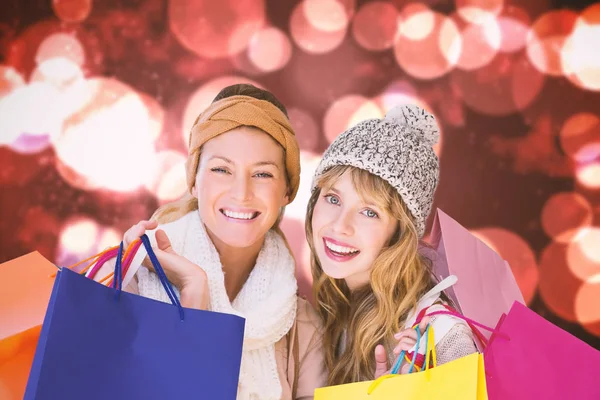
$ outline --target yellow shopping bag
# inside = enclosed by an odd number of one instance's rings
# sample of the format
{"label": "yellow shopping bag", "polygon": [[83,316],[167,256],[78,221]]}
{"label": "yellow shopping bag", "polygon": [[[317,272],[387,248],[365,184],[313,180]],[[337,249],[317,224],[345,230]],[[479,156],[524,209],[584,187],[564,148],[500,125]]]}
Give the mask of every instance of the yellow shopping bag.
{"label": "yellow shopping bag", "polygon": [[[431,399],[458,400],[488,400],[483,355],[478,353],[472,354],[440,366],[435,366],[435,349],[433,337],[433,329],[428,329],[427,340],[426,369],[420,372],[403,375],[389,374],[375,380],[320,388],[315,390],[315,400],[388,400],[401,398],[408,400]],[[431,355],[434,368],[429,368]]]}

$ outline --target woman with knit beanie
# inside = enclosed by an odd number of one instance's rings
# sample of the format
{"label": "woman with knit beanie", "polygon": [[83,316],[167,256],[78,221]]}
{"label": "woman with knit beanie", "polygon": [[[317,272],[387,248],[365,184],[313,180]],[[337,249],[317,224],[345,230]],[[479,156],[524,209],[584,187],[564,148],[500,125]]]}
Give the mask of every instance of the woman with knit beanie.
{"label": "woman with knit beanie", "polygon": [[[169,279],[176,287],[183,306],[239,315],[246,319],[242,360],[237,399],[312,399],[315,387],[324,386],[326,377],[320,336],[317,332],[320,322],[310,304],[298,297],[294,260],[284,235],[278,227],[286,205],[295,198],[300,178],[300,159],[298,144],[284,107],[271,93],[249,85],[235,85],[223,89],[210,106],[198,116],[191,130],[186,171],[189,192],[180,200],[159,208],[150,221],[142,221],[127,231],[124,240],[126,245],[145,233],[149,236],[158,258]],[[146,254],[141,247],[124,282],[130,292],[168,303],[169,297],[146,259]]]}
{"label": "woman with knit beanie", "polygon": [[[422,310],[429,312],[443,310],[448,300],[442,290],[452,284],[451,279],[437,283],[431,271],[431,263],[418,253],[419,241],[424,234],[426,220],[430,212],[439,174],[439,161],[432,148],[440,135],[434,116],[414,104],[393,108],[384,118],[363,121],[338,136],[325,153],[315,173],[306,219],[307,238],[310,246],[314,293],[317,309],[324,326],[323,343],[329,386],[373,379],[389,372],[390,366],[397,364],[400,373],[409,373],[410,367],[404,356],[401,364],[395,363],[402,351],[413,353],[418,336],[412,325],[417,325],[421,333],[429,323],[433,328],[438,365],[475,352],[476,348],[470,328],[461,320],[450,316],[440,315],[418,321]],[[417,352],[424,353],[424,340]]]}

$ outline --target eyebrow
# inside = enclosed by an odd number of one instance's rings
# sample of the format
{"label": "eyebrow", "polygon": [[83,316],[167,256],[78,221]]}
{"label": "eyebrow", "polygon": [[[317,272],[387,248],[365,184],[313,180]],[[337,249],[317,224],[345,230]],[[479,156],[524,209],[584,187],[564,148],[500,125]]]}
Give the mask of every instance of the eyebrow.
{"label": "eyebrow", "polygon": [[[254,162],[253,166],[262,166],[271,165],[279,169],[279,167],[276,162],[272,161],[259,161],[255,163]],[[230,159],[226,157],[222,156],[213,156],[208,160],[219,159],[229,164],[234,164],[234,162]]]}

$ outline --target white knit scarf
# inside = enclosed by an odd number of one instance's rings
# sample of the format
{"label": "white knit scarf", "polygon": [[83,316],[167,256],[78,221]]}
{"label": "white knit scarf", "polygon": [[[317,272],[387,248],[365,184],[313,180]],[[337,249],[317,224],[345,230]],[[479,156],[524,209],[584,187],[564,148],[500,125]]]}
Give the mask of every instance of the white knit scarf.
{"label": "white knit scarf", "polygon": [[[175,251],[204,269],[208,277],[211,310],[238,315],[246,319],[245,332],[238,390],[238,399],[247,400],[279,400],[282,395],[282,388],[278,373],[275,354],[275,344],[292,328],[296,315],[296,301],[297,283],[294,273],[294,260],[283,240],[278,234],[272,231],[268,232],[254,268],[235,300],[231,303],[225,290],[223,270],[219,255],[208,235],[197,211],[193,211],[176,221],[160,226],[167,234]],[[137,272],[139,291],[140,295],[169,303],[169,299],[156,275],[142,266]],[[131,269],[140,264],[146,254],[142,246],[132,263]],[[152,244],[156,246],[154,231],[147,232]],[[127,285],[127,276],[123,285]]]}

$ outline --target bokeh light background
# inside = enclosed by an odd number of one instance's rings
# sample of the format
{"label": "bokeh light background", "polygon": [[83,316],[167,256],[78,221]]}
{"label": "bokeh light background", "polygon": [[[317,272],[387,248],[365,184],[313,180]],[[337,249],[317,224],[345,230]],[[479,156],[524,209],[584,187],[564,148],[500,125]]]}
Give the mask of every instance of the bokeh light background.
{"label": "bokeh light background", "polygon": [[37,250],[58,265],[66,265],[118,243],[124,231],[138,220],[148,218],[157,207],[180,196],[185,190],[184,164],[188,131],[194,119],[224,85],[247,81],[274,92],[287,107],[302,149],[302,182],[298,198],[288,209],[283,226],[296,254],[302,294],[309,295],[310,277],[303,223],[311,176],[324,149],[344,129],[365,118],[382,117],[389,108],[401,102],[414,102],[434,112],[442,128],[442,140],[436,149],[441,159],[441,179],[435,203],[508,259],[529,306],[544,317],[598,348],[600,340],[600,2],[538,0],[374,1],[348,0],[95,0],[3,0],[0,15],[0,262]]}

